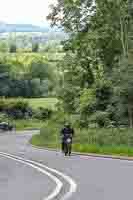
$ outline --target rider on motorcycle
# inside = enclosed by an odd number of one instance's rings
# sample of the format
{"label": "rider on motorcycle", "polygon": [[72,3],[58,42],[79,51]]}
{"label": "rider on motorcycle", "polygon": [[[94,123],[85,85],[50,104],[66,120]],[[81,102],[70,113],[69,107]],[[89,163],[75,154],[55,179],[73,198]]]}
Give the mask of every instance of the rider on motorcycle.
{"label": "rider on motorcycle", "polygon": [[69,123],[66,123],[62,129],[61,131],[62,145],[62,152],[64,152],[64,150],[65,140],[68,138],[66,137],[70,137],[72,139],[74,135],[74,130]]}

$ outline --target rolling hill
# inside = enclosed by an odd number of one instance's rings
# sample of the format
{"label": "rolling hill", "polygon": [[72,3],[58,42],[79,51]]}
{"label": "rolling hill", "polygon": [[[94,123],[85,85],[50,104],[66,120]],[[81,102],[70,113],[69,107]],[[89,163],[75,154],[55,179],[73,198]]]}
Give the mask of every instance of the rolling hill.
{"label": "rolling hill", "polygon": [[47,25],[46,24],[42,27],[30,24],[9,24],[4,22],[0,22],[0,33],[13,32],[47,32],[51,31],[51,28]]}

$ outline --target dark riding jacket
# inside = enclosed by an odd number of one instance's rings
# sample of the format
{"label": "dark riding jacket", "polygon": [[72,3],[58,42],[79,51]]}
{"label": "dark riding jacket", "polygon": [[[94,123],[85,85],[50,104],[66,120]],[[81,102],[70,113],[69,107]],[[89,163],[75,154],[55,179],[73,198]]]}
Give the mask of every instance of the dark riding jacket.
{"label": "dark riding jacket", "polygon": [[61,134],[63,141],[69,137],[71,137],[71,139],[74,135],[74,129],[72,128],[68,128],[66,127],[61,130]]}

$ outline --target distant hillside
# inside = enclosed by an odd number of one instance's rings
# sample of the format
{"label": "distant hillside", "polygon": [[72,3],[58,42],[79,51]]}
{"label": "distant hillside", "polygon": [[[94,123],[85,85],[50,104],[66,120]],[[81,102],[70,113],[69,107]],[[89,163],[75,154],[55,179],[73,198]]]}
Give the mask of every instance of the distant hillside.
{"label": "distant hillside", "polygon": [[44,27],[42,27],[30,24],[9,24],[2,22],[0,22],[0,33],[13,32],[49,32],[51,30],[49,26],[48,25],[44,25]]}

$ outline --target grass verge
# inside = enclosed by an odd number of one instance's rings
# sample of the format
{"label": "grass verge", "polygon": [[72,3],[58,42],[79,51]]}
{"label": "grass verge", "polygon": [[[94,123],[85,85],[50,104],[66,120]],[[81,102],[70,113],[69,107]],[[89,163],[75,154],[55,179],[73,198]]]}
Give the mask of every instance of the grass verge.
{"label": "grass verge", "polygon": [[[132,129],[107,129],[103,128],[105,129],[77,129],[75,130],[76,134],[75,135],[73,147],[73,151],[77,152],[86,153],[92,153],[110,155],[129,156],[133,156],[133,142]],[[61,127],[60,125],[52,122],[47,122],[43,127],[41,130],[39,135],[34,135],[31,140],[31,144],[41,147],[52,148],[60,149],[60,141],[59,134]]]}
{"label": "grass verge", "polygon": [[[106,155],[112,155],[123,156],[127,156],[132,157],[133,155],[133,148],[121,145],[119,146],[101,146],[94,144],[73,144],[73,151],[77,152],[86,153],[90,153]],[[45,142],[41,136],[39,135],[34,135],[31,140],[30,142],[34,145],[40,147],[55,149],[60,149],[60,143],[56,143],[48,142],[50,143]]]}
{"label": "grass verge", "polygon": [[22,130],[35,129],[39,129],[43,126],[44,122],[39,120],[33,119],[31,120],[16,120],[14,123],[17,131],[18,130]]}

